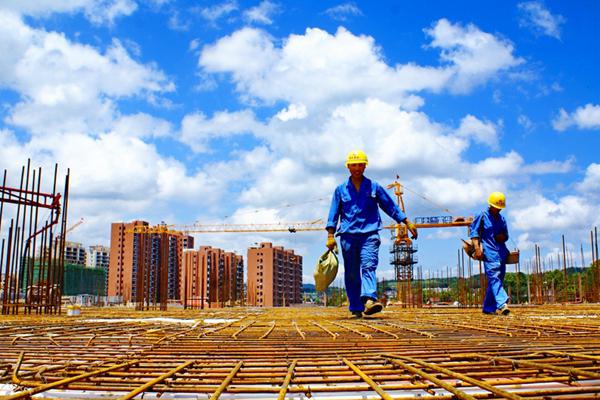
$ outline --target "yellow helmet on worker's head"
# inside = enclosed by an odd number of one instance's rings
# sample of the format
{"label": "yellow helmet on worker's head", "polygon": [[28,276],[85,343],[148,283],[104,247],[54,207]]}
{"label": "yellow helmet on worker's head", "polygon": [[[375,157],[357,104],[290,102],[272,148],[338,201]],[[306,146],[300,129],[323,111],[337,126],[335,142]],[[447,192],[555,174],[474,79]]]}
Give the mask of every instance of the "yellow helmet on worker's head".
{"label": "yellow helmet on worker's head", "polygon": [[368,165],[368,159],[365,153],[361,150],[356,150],[351,152],[350,152],[347,157],[345,164],[347,168],[350,164],[363,164]]}
{"label": "yellow helmet on worker's head", "polygon": [[504,209],[506,205],[506,200],[505,195],[501,192],[494,192],[489,195],[488,200],[488,204],[493,207],[497,209]]}

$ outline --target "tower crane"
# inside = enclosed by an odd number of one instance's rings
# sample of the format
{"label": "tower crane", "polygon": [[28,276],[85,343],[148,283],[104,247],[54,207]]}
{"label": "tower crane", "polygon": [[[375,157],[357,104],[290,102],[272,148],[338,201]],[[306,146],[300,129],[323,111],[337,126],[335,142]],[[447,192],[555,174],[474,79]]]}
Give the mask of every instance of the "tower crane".
{"label": "tower crane", "polygon": [[82,216],[82,218],[72,225],[66,229],[63,235],[65,238],[66,236],[66,235],[85,222],[84,218]]}
{"label": "tower crane", "polygon": [[[406,226],[397,224],[392,234],[394,241],[391,252],[392,256],[391,262],[394,266],[397,289],[397,297],[406,306],[415,305],[415,300],[412,295],[412,290],[413,268],[417,261],[416,253],[417,249],[409,238]],[[414,217],[414,225],[418,228],[466,227],[470,226],[474,218],[472,216],[464,217],[455,217],[446,215],[444,216],[422,217]],[[398,204],[404,212],[403,187],[398,181],[399,177],[397,176],[395,181],[387,186],[388,189],[394,189]],[[423,196],[419,196],[428,201],[432,202]]]}
{"label": "tower crane", "polygon": [[69,227],[63,232],[55,238],[56,245],[57,244],[59,243],[61,239],[66,238],[67,234],[71,232],[85,222],[84,218],[82,217],[75,223]]}

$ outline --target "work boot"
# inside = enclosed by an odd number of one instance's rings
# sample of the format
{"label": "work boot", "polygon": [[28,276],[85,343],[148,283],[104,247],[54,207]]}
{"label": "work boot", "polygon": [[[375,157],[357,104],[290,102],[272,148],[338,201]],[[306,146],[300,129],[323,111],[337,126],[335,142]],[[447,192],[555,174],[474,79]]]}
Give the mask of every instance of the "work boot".
{"label": "work boot", "polygon": [[502,315],[506,316],[510,314],[510,310],[507,303],[506,303],[500,307],[497,312]]}
{"label": "work boot", "polygon": [[382,303],[375,301],[371,299],[368,299],[365,303],[365,309],[364,314],[367,315],[371,315],[382,311],[383,307]]}
{"label": "work boot", "polygon": [[352,310],[350,319],[361,319],[363,315],[361,314],[364,314],[360,311],[353,311]]}

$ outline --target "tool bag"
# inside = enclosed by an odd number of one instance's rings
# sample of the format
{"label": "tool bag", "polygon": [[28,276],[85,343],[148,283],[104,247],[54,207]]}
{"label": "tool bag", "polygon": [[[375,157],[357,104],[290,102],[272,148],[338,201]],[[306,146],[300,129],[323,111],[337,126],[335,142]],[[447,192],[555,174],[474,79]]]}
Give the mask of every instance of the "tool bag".
{"label": "tool bag", "polygon": [[314,274],[315,284],[317,291],[325,291],[335,279],[338,271],[338,266],[339,264],[337,256],[337,246],[332,250],[327,250],[319,259],[316,266]]}

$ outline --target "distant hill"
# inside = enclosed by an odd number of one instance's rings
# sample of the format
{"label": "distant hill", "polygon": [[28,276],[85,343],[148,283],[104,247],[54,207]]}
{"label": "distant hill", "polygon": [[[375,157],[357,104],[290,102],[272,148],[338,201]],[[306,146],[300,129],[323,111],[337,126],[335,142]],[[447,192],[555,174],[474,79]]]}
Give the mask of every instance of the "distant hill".
{"label": "distant hill", "polygon": [[314,284],[302,284],[302,292],[307,293],[317,292]]}

